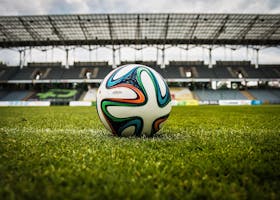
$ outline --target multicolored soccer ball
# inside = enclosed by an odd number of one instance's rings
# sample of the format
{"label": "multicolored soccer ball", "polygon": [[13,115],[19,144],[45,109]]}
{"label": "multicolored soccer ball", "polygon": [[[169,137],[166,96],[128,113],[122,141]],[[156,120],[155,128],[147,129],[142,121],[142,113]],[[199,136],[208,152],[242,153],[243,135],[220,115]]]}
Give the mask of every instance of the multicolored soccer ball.
{"label": "multicolored soccer ball", "polygon": [[105,127],[115,135],[120,136],[153,136],[161,127],[163,123],[168,117],[171,110],[171,97],[169,89],[165,81],[155,70],[143,65],[130,64],[119,67],[114,70],[107,75],[100,86],[97,93],[97,108],[99,116]]}

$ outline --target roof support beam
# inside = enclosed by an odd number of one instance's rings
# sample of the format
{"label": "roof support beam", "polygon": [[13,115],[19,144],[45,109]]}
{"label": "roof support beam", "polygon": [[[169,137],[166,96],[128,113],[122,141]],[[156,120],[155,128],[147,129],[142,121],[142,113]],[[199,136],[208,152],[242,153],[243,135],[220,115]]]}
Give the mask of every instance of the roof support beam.
{"label": "roof support beam", "polygon": [[194,22],[193,22],[189,32],[186,33],[185,38],[189,40],[190,41],[193,37],[195,31],[198,24],[199,19],[200,15],[197,15],[195,19],[194,18]]}
{"label": "roof support beam", "polygon": [[228,23],[229,16],[228,14],[222,22],[220,27],[214,32],[213,37],[213,43],[215,42],[217,38],[219,38],[220,35],[224,32],[225,32],[226,26],[227,21]]}
{"label": "roof support beam", "polygon": [[168,13],[166,20],[163,31],[163,37],[165,41],[167,38],[169,26],[169,22],[170,16]]}
{"label": "roof support beam", "polygon": [[245,28],[240,31],[241,32],[237,34],[236,38],[239,40],[243,40],[247,37],[246,36],[248,33],[250,31],[257,21],[259,17],[258,15],[254,17],[248,24]]}
{"label": "roof support beam", "polygon": [[280,28],[280,20],[278,20],[269,30],[262,34],[260,38],[265,39],[263,40],[267,40],[270,39],[273,34]]}
{"label": "roof support beam", "polygon": [[23,20],[22,17],[18,17],[19,21],[20,21],[24,28],[36,42],[37,41],[43,40],[43,39],[32,27],[28,22]]}
{"label": "roof support beam", "polygon": [[80,17],[78,14],[78,16],[79,24],[85,38],[85,40],[89,40],[87,39],[92,38],[92,36],[87,29],[87,27],[86,27],[84,22],[83,21]]}
{"label": "roof support beam", "polygon": [[184,40],[180,39],[166,39],[165,41],[156,39],[151,39],[139,40],[129,39],[113,40],[114,44],[112,44],[111,39],[101,40],[92,39],[87,41],[83,40],[69,40],[61,41],[63,40],[47,41],[48,40],[38,42],[30,41],[0,41],[0,47],[5,48],[10,47],[41,46],[51,46],[70,45],[68,46],[75,45],[100,45],[100,44],[104,45],[129,45],[133,44],[138,45],[168,45],[166,44],[175,45],[185,44],[202,45],[216,45],[214,44],[220,45],[222,44],[227,45],[257,45],[276,46],[280,46],[280,39],[269,40],[265,40],[265,44],[262,40],[256,39],[245,40],[239,41],[232,39],[217,39],[213,44],[213,39],[195,39],[191,40],[187,39]]}
{"label": "roof support beam", "polygon": [[142,39],[142,35],[140,21],[140,17],[138,13],[137,18],[137,23],[135,35],[136,40],[141,40]]}
{"label": "roof support beam", "polygon": [[57,35],[58,38],[62,41],[64,41],[66,39],[62,32],[63,31],[60,31],[55,22],[49,15],[48,18],[48,19],[52,27],[53,31],[53,33]]}
{"label": "roof support beam", "polygon": [[5,36],[8,41],[19,40],[19,38],[15,35],[8,30],[10,29],[7,29],[4,25],[0,24],[0,32]]}
{"label": "roof support beam", "polygon": [[110,17],[110,15],[107,15],[108,25],[109,32],[111,41],[115,40],[114,39],[113,36],[113,30],[112,23]]}

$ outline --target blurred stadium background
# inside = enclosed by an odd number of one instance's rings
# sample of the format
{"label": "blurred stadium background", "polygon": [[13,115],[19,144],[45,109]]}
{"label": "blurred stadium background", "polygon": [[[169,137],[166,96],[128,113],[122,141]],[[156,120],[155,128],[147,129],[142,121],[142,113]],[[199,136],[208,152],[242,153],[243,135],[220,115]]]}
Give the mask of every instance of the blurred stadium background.
{"label": "blurred stadium background", "polygon": [[[18,52],[19,60],[18,65],[12,66],[0,61],[0,105],[4,106],[55,105],[80,105],[91,106],[95,101],[97,88],[102,80],[110,71],[118,66],[133,63],[146,65],[153,68],[163,76],[170,86],[174,105],[195,105],[216,104],[225,105],[280,104],[280,64],[260,64],[259,59],[263,50],[269,48],[279,48],[280,42],[280,14],[189,14],[169,13],[141,14],[98,14],[44,15],[0,16],[0,50],[8,49]],[[214,60],[213,55],[218,48],[231,52],[231,58],[224,60]],[[166,51],[172,48],[178,48],[182,54],[179,60],[166,60]],[[77,47],[84,49],[88,55],[88,61],[70,58]],[[52,62],[48,57],[48,53],[52,55],[55,48],[65,52],[64,59],[58,62]],[[204,60],[195,60],[187,53],[192,49],[202,47]],[[33,50],[40,50],[46,54],[45,62],[32,62],[32,55]],[[123,48],[131,48],[135,53],[135,60],[123,60]],[[97,59],[97,54],[100,48],[107,48],[110,52],[107,60],[101,61]],[[245,47],[245,60],[233,60],[232,55],[235,51]],[[153,60],[147,61],[143,59],[143,52],[152,48],[155,56]],[[253,52],[253,57],[248,58],[249,52]]]}
{"label": "blurred stadium background", "polygon": [[[225,0],[214,1],[204,0],[187,1],[183,0],[58,0],[0,0],[0,199],[280,199],[280,173],[279,169],[280,139],[280,104],[280,95],[280,5],[278,0],[231,1]],[[99,120],[94,104],[98,87],[106,75],[115,67],[136,62],[151,67],[161,74],[169,85],[172,95],[173,105],[210,105],[208,106],[174,106],[169,118],[163,128],[152,138],[126,138],[112,137]],[[249,106],[214,106],[216,105],[251,105]],[[47,106],[33,108],[24,106]],[[67,105],[88,107],[71,107]],[[271,105],[254,106],[261,104]]]}

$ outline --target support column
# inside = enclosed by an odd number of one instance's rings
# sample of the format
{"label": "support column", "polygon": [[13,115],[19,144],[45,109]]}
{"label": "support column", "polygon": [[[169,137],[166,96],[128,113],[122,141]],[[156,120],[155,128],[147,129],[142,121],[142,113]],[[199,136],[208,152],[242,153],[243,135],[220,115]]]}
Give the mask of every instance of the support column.
{"label": "support column", "polygon": [[44,50],[45,54],[45,62],[47,62],[48,58],[48,56],[47,49]]}
{"label": "support column", "polygon": [[92,57],[91,59],[92,50],[93,49],[89,48],[89,60],[91,63]]}
{"label": "support column", "polygon": [[65,68],[68,69],[69,69],[69,49],[66,49],[66,63]]}
{"label": "support column", "polygon": [[22,69],[24,65],[24,63],[23,54],[24,50],[19,50],[19,63],[20,69]]}
{"label": "support column", "polygon": [[209,48],[209,61],[208,68],[212,68],[213,67],[212,64],[212,48]]}
{"label": "support column", "polygon": [[119,48],[119,63],[121,63],[121,45]]}
{"label": "support column", "polygon": [[32,47],[30,45],[29,50],[29,62],[33,62],[32,57]]}
{"label": "support column", "polygon": [[24,66],[26,61],[26,50],[24,48],[23,53],[23,61],[22,65]]}
{"label": "support column", "polygon": [[165,48],[162,48],[162,54],[161,67],[163,70],[165,67]]}
{"label": "support column", "polygon": [[112,53],[112,64],[113,62],[112,66],[114,70],[117,66],[116,65],[116,57],[115,52],[116,50],[113,46]]}
{"label": "support column", "polygon": [[158,64],[159,60],[159,50],[157,46],[156,48],[156,61]]}
{"label": "support column", "polygon": [[256,49],[256,59],[255,68],[258,69],[259,67],[259,49]]}
{"label": "support column", "polygon": [[247,45],[246,50],[246,61],[250,60],[249,59],[249,47]]}
{"label": "support column", "polygon": [[51,51],[51,62],[54,62],[54,46]]}
{"label": "support column", "polygon": [[95,51],[96,55],[95,53],[96,61],[98,61],[98,50],[99,46],[97,46]]}

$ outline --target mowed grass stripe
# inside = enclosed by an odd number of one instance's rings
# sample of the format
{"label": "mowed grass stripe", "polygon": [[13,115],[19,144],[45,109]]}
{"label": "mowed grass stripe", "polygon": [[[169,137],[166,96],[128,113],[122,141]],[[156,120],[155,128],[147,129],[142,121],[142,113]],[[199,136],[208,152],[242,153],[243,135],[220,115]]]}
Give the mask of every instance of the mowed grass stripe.
{"label": "mowed grass stripe", "polygon": [[162,130],[153,138],[120,138],[112,136],[99,121],[95,108],[74,107],[18,108],[0,108],[0,199],[125,199],[198,199],[202,198],[213,199],[279,199],[280,177],[279,167],[280,135],[280,106],[236,107],[200,106],[202,107],[174,107],[170,117]]}

